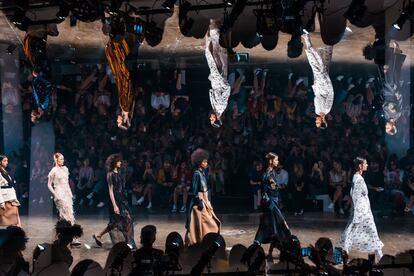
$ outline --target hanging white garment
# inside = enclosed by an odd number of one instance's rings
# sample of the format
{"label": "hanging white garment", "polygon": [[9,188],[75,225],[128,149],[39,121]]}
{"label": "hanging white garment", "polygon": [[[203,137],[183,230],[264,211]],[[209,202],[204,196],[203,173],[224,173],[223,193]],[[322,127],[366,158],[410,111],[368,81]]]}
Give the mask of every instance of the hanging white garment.
{"label": "hanging white garment", "polygon": [[328,114],[333,106],[334,97],[334,93],[333,86],[331,80],[329,76],[329,66],[332,56],[333,46],[328,46],[322,47],[315,49],[312,46],[308,35],[304,35],[304,39],[307,46],[305,50],[308,60],[313,72],[314,78],[314,83],[312,87],[315,94],[314,102],[315,108],[315,113],[319,115],[321,113]]}
{"label": "hanging white garment", "polygon": [[205,54],[206,58],[210,71],[209,79],[212,87],[209,91],[210,100],[213,110],[217,116],[219,120],[227,107],[229,97],[230,97],[231,88],[227,80],[228,61],[227,54],[227,50],[219,45],[219,40],[220,34],[219,29],[209,29],[209,35],[206,36],[206,41]]}
{"label": "hanging white garment", "polygon": [[375,252],[379,259],[382,255],[382,250],[383,244],[379,238],[373,216],[371,211],[369,198],[368,197],[368,190],[365,182],[362,176],[356,173],[353,177],[353,185],[351,191],[352,202],[353,204],[350,219],[341,237],[340,245],[345,251],[356,250],[360,252]]}

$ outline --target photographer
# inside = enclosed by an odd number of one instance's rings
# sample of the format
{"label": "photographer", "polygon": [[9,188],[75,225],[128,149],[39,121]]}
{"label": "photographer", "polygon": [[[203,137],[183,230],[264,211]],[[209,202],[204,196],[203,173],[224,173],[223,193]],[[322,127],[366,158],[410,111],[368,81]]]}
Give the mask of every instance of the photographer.
{"label": "photographer", "polygon": [[132,270],[130,275],[158,275],[157,270],[157,265],[162,257],[163,255],[163,251],[158,249],[153,248],[153,244],[156,239],[156,227],[152,225],[147,225],[141,229],[141,241],[142,247],[133,253],[134,259],[134,267]]}

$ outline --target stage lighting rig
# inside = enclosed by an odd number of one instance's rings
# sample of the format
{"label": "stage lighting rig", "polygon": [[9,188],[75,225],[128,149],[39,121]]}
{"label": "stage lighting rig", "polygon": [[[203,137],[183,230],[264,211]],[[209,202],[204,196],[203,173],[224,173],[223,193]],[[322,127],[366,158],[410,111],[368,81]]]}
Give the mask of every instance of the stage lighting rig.
{"label": "stage lighting rig", "polygon": [[279,31],[279,27],[277,21],[276,23],[276,19],[271,10],[267,9],[257,9],[253,11],[256,17],[256,26],[257,32],[259,36],[275,34]]}
{"label": "stage lighting rig", "polygon": [[402,11],[399,17],[393,25],[394,28],[400,31],[407,20],[408,19],[413,19],[414,15],[414,3],[412,2],[410,2]]}
{"label": "stage lighting rig", "polygon": [[162,5],[163,7],[167,9],[172,10],[174,9],[174,6],[176,2],[176,0],[166,0]]}
{"label": "stage lighting rig", "polygon": [[59,6],[59,10],[56,14],[56,17],[61,20],[64,20],[68,15],[69,17],[70,10],[68,5],[63,1]]}
{"label": "stage lighting rig", "polygon": [[14,13],[10,19],[10,20],[15,26],[21,30],[26,30],[30,22],[30,20],[26,17],[26,13],[25,9],[21,8],[22,7],[17,7],[14,11]]}
{"label": "stage lighting rig", "polygon": [[[223,238],[223,237],[218,234],[215,234],[212,241],[207,249],[201,256],[199,260],[196,265],[192,268],[190,275],[195,276],[202,275],[203,270],[207,267],[208,271],[209,274],[210,272],[211,266],[210,264],[211,260],[218,250],[219,248],[223,248],[225,246],[225,242]],[[203,239],[203,244],[205,241],[205,239]]]}
{"label": "stage lighting rig", "polygon": [[13,54],[13,53],[15,50],[17,46],[14,44],[10,44],[6,49],[6,53],[10,55]]}
{"label": "stage lighting rig", "polygon": [[188,18],[187,14],[189,11],[192,5],[187,1],[183,1],[185,2],[180,3],[179,10],[179,26],[181,31],[184,35],[188,35],[188,34],[192,27],[195,21],[194,19],[190,18]]}
{"label": "stage lighting rig", "polygon": [[344,15],[352,24],[357,25],[357,23],[361,20],[365,13],[367,8],[365,4],[365,0],[352,0],[352,1],[347,11]]}

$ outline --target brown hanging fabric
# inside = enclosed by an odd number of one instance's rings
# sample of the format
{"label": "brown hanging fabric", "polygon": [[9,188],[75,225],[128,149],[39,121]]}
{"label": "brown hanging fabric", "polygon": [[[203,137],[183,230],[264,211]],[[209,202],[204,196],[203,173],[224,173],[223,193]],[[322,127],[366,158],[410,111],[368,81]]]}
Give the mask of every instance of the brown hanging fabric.
{"label": "brown hanging fabric", "polygon": [[118,126],[122,128],[127,128],[130,126],[130,122],[132,118],[134,106],[134,97],[131,78],[130,73],[126,66],[125,61],[130,52],[130,49],[124,37],[119,41],[111,38],[108,42],[105,48],[105,52],[107,60],[110,66],[115,79],[118,93],[119,103],[122,113],[122,127],[118,121]]}

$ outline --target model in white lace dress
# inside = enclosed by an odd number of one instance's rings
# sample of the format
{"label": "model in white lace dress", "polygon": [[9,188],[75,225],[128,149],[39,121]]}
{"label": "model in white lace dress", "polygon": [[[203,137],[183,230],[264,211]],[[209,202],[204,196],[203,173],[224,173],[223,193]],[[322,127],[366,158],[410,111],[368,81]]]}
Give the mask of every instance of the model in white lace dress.
{"label": "model in white lace dress", "polygon": [[48,178],[48,187],[53,196],[55,204],[59,212],[59,219],[70,221],[72,225],[76,222],[75,221],[73,206],[73,197],[72,192],[69,185],[69,173],[68,169],[64,164],[64,156],[59,153],[55,153],[54,156],[55,165],[49,173]]}
{"label": "model in white lace dress", "polygon": [[210,20],[210,25],[206,37],[205,55],[210,71],[209,79],[212,87],[209,91],[210,100],[213,111],[210,115],[210,121],[213,126],[218,127],[221,125],[221,117],[227,107],[229,97],[230,97],[231,88],[227,80],[228,62],[227,50],[219,45],[220,32],[215,20]]}
{"label": "model in white lace dress", "polygon": [[314,83],[312,87],[315,94],[314,102],[315,108],[315,112],[317,115],[315,122],[318,128],[326,128],[327,124],[325,118],[325,117],[330,111],[333,105],[334,97],[334,93],[333,86],[331,80],[329,76],[329,66],[332,56],[333,46],[327,46],[314,49],[311,42],[308,34],[301,35],[305,42],[307,49],[305,49],[306,54],[310,65],[312,69],[314,78]]}
{"label": "model in white lace dress", "polygon": [[352,203],[353,203],[352,212],[350,219],[341,237],[341,240],[339,244],[346,252],[353,250],[370,253],[375,252],[377,262],[382,256],[382,250],[383,244],[379,238],[373,216],[371,211],[369,198],[368,197],[368,190],[365,182],[362,173],[367,170],[368,165],[365,159],[358,157],[354,161],[356,172],[353,177],[353,183],[351,191]]}

